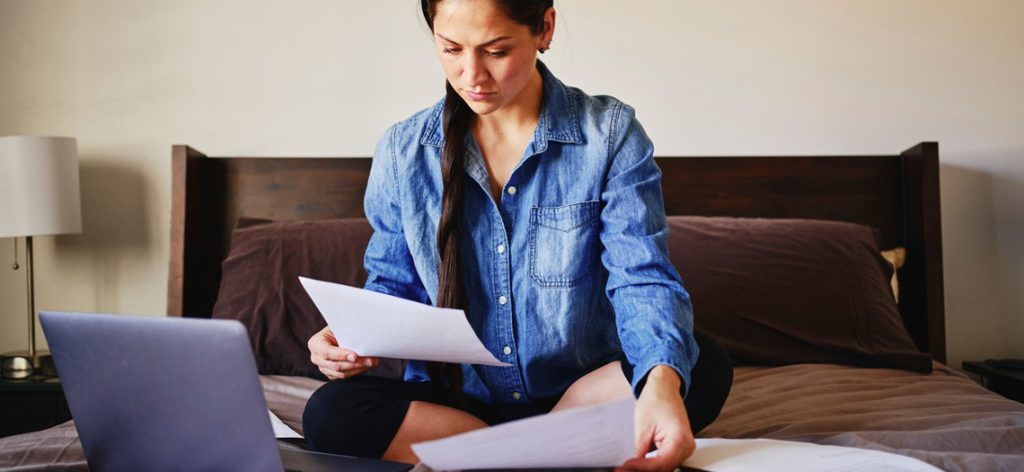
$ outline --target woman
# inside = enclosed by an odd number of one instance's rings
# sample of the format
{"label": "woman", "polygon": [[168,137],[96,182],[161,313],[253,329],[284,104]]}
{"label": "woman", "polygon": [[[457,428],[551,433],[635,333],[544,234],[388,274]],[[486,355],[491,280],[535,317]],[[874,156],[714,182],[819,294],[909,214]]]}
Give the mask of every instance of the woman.
{"label": "woman", "polygon": [[[403,381],[357,375],[379,363],[339,346],[328,328],[309,339],[312,360],[330,380],[311,397],[304,414],[304,431],[314,449],[416,463],[409,444],[443,437],[518,418],[635,395],[636,455],[624,467],[655,470],[676,468],[695,449],[693,435],[717,416],[732,382],[728,356],[714,341],[692,333],[692,304],[667,256],[665,219],[659,171],[654,162],[652,146],[629,107],[610,97],[593,97],[559,82],[536,56],[550,48],[556,16],[551,0],[422,0],[422,7],[447,78],[447,95],[440,103],[389,128],[376,149],[365,199],[365,212],[374,230],[364,261],[369,278],[364,288],[439,306],[462,308],[484,345],[511,368],[410,362]],[[660,452],[655,458],[643,458],[653,448]]]}

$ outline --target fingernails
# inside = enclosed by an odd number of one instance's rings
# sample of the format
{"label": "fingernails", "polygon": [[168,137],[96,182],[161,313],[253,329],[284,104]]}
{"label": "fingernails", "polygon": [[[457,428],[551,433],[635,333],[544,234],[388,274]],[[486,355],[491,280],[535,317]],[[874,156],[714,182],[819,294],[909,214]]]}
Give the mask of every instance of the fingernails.
{"label": "fingernails", "polygon": [[351,354],[350,353],[347,358],[349,362],[354,362],[355,360],[355,356]]}

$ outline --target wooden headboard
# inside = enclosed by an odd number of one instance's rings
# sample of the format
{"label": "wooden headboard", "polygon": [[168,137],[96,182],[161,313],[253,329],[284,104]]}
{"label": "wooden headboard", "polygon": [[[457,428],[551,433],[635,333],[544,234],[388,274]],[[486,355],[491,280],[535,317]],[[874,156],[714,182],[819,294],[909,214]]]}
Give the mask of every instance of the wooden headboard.
{"label": "wooden headboard", "polygon": [[[907,249],[906,263],[899,273],[901,317],[918,348],[945,363],[945,341],[938,154],[938,143],[925,141],[899,154],[876,156],[716,157],[656,157],[663,174],[664,198],[668,215],[689,215],[821,219],[860,223],[881,229],[883,249],[902,246]],[[231,230],[241,216],[277,219],[319,219],[363,216],[362,202],[371,160],[367,158],[299,158],[209,157],[185,145],[175,145],[172,151],[171,253],[167,311],[170,316],[209,317],[218,292],[222,260],[227,256]]]}

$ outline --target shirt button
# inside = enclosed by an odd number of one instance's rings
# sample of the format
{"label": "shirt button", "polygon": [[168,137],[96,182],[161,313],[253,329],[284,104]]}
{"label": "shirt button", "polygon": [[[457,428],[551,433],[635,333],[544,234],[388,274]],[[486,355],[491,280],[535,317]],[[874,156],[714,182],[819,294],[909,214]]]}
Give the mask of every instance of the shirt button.
{"label": "shirt button", "polygon": [[519,400],[521,397],[521,393],[519,392],[513,392],[512,394],[512,398],[515,400]]}
{"label": "shirt button", "polygon": [[503,254],[505,251],[505,247],[503,244],[499,244],[497,247],[497,251],[499,254]]}
{"label": "shirt button", "polygon": [[507,355],[511,354],[512,350],[510,346],[505,346],[502,352],[506,355]]}
{"label": "shirt button", "polygon": [[507,193],[510,195],[515,195],[517,191],[517,188],[514,186],[509,186],[507,189]]}
{"label": "shirt button", "polygon": [[498,301],[500,305],[505,305],[507,302],[507,298],[503,295],[501,296],[499,296]]}

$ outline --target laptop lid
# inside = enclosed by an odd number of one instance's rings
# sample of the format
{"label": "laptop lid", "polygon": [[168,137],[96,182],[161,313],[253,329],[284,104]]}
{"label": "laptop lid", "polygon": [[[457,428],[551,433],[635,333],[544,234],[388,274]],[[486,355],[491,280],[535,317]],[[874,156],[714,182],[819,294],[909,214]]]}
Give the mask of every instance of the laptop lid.
{"label": "laptop lid", "polygon": [[90,467],[95,470],[227,470],[282,471],[282,463],[268,414],[252,352],[244,327],[238,321],[51,312],[43,311],[39,317]]}

